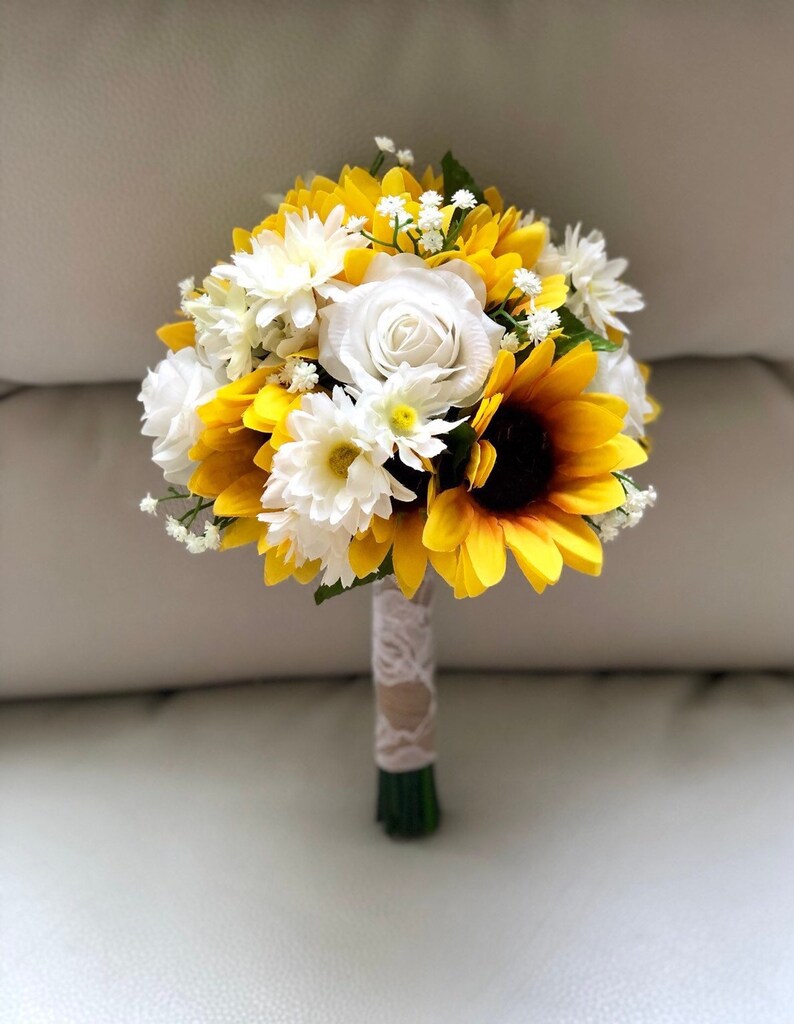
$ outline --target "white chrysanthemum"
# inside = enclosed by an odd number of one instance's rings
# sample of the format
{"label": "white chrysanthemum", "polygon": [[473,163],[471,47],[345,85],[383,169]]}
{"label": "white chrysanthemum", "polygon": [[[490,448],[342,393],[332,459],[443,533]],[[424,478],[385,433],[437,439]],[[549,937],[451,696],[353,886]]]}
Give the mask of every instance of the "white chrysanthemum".
{"label": "white chrysanthemum", "polygon": [[268,523],[268,543],[273,546],[286,545],[286,557],[294,561],[298,568],[307,562],[318,561],[323,569],[322,582],[328,586],[339,581],[348,588],[356,578],[349,560],[349,551],[352,535],[342,527],[332,528],[325,524],[319,526],[303,515],[293,510],[282,510],[263,514],[259,517]]}
{"label": "white chrysanthemum", "polygon": [[501,349],[515,354],[521,347],[521,341],[516,332],[509,332],[504,335],[501,341]]}
{"label": "white chrysanthemum", "polygon": [[548,240],[534,268],[537,274],[542,278],[555,275],[563,275],[567,277],[571,270],[571,263],[555,244]]}
{"label": "white chrysanthemum", "polygon": [[559,256],[570,265],[571,282],[574,290],[567,304],[575,316],[588,320],[604,335],[608,326],[625,332],[629,330],[616,314],[620,312],[634,312],[643,308],[644,304],[641,294],[635,289],[618,280],[627,268],[628,262],[624,259],[608,260],[604,235],[599,231],[592,231],[587,237],[581,237],[581,223],[574,228],[566,227],[564,244],[559,247]]}
{"label": "white chrysanthemum", "polygon": [[395,451],[403,463],[417,470],[424,469],[419,457],[432,458],[445,450],[446,444],[439,436],[448,432],[463,421],[449,421],[438,418],[448,411],[449,405],[439,397],[441,385],[436,367],[413,369],[406,364],[396,370],[386,381],[376,382],[366,375],[361,375],[360,382],[366,391],[354,390],[358,396],[357,410],[365,419],[377,443],[391,453]]}
{"label": "white chrysanthemum", "polygon": [[396,148],[395,143],[390,137],[382,136],[375,136],[374,140],[378,149],[383,153],[395,153]]}
{"label": "white chrysanthemum", "polygon": [[[331,398],[323,392],[304,395],[300,407],[289,414],[286,427],[293,440],[282,445],[274,455],[271,474],[263,492],[262,505],[267,510],[290,510],[306,518],[319,530],[342,527],[351,535],[368,527],[374,514],[388,519],[391,514],[391,497],[406,501],[416,497],[386,471],[384,464],[391,453],[380,445],[351,399],[341,388],[336,387]],[[266,522],[270,521],[266,512],[260,518]]]}
{"label": "white chrysanthemum", "polygon": [[220,370],[214,370],[201,361],[194,347],[186,347],[175,353],[171,351],[153,370],[149,370],[138,397],[144,407],[142,434],[154,438],[152,459],[163,470],[165,479],[171,483],[186,484],[195,467],[188,453],[195,444],[203,426],[196,410],[212,398],[218,387],[226,383],[225,374]]}
{"label": "white chrysanthemum", "polygon": [[209,362],[213,367],[224,366],[230,382],[252,371],[255,363],[255,352],[262,349],[263,333],[257,326],[254,311],[249,307],[245,290],[238,285],[222,282],[207,276],[202,283],[205,293],[195,298],[183,300],[182,309],[196,323],[196,346],[205,351]]}
{"label": "white chrysanthemum", "polygon": [[385,380],[404,363],[417,368],[434,366],[441,384],[440,397],[450,405],[461,405],[478,397],[496,358],[504,330],[485,314],[486,290],[483,281],[470,265],[457,259],[431,269],[421,257],[406,253],[390,256],[382,252],[374,257],[361,284],[350,292],[344,301],[331,304],[321,310],[319,347],[321,364],[340,382],[356,384],[350,368],[356,363],[375,381]]}
{"label": "white chrysanthemum", "polygon": [[633,439],[645,435],[645,418],[652,413],[653,408],[647,397],[645,380],[638,364],[630,354],[628,341],[624,341],[615,351],[597,352],[598,362],[596,373],[585,391],[612,394],[626,401],[628,408],[624,421],[623,431]]}
{"label": "white chrysanthemum", "polygon": [[417,224],[420,231],[438,231],[443,228],[444,216],[441,210],[435,206],[429,205],[420,208]]}
{"label": "white chrysanthemum", "polygon": [[337,205],[325,221],[307,210],[285,214],[285,236],[266,229],[252,239],[252,252],[237,252],[232,256],[233,263],[215,267],[214,276],[231,281],[247,290],[250,309],[254,311],[257,325],[263,328],[279,317],[287,317],[298,330],[310,327],[317,316],[317,298],[336,300],[341,298],[351,285],[333,279],[343,270],[345,253],[353,248],[367,247],[370,243],[359,232],[348,232],[342,224],[347,212],[343,205]]}
{"label": "white chrysanthemum", "polygon": [[396,157],[399,165],[408,168],[412,167],[415,161],[413,152],[409,149],[401,149],[396,151]]}

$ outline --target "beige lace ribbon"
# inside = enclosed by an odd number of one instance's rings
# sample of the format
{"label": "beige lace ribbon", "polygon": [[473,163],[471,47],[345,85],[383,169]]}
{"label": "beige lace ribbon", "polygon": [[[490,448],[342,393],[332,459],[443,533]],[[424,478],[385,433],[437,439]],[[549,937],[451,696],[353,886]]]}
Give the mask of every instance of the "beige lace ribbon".
{"label": "beige lace ribbon", "polygon": [[417,770],[433,763],[436,759],[435,740],[436,699],[431,611],[433,580],[428,574],[413,600],[406,600],[393,576],[389,576],[373,584],[373,612],[372,653],[376,716],[375,727],[375,760],[379,767],[392,773]]}

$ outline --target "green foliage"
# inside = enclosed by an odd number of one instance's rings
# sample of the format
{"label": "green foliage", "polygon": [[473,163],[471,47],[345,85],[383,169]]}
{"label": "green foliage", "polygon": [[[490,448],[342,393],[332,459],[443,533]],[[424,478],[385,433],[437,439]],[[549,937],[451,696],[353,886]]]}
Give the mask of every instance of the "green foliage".
{"label": "green foliage", "polygon": [[321,605],[324,601],[361,586],[367,585],[393,573],[392,551],[389,551],[379,568],[364,578],[357,579],[347,588],[339,581],[331,585],[322,585],[314,592],[314,599],[317,606]]}
{"label": "green foliage", "polygon": [[469,423],[462,423],[445,435],[447,450],[441,457],[439,465],[439,482],[442,490],[446,490],[459,484],[468,461],[471,449],[477,438],[476,432]]}
{"label": "green foliage", "polygon": [[555,339],[556,358],[560,358],[578,345],[586,341],[590,342],[594,351],[615,351],[619,346],[600,335],[590,330],[564,306],[557,309],[560,319],[563,333]]}
{"label": "green foliage", "polygon": [[484,194],[473,178],[470,172],[452,156],[451,151],[447,151],[441,162],[444,186],[444,198],[446,205],[450,202],[453,194],[460,189],[468,189],[473,193],[479,204],[485,203]]}

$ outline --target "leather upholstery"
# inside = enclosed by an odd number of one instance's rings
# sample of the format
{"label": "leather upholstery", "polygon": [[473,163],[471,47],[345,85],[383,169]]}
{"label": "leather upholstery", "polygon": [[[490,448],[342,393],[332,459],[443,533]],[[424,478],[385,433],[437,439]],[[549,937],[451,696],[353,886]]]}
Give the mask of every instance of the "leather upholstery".
{"label": "leather upholstery", "polygon": [[3,228],[0,234],[0,377],[34,384],[139,379],[145,366],[163,355],[153,333],[177,305],[176,282],[228,255],[233,225],[250,226],[261,219],[263,194],[281,189],[309,167],[332,172],[347,160],[370,161],[373,134],[384,132],[413,147],[420,163],[435,159],[450,145],[484,182],[499,182],[508,196],[560,222],[582,220],[605,231],[614,253],[631,258],[629,280],[647,293],[648,311],[634,318],[639,356],[756,354],[792,359],[789,291],[794,214],[789,194],[794,142],[783,127],[790,122],[794,17],[790,4],[765,5],[762,16],[742,4],[657,4],[614,0],[606,7],[565,0],[549,4],[516,0],[495,4],[456,0],[324,4],[292,1],[129,5],[88,0],[44,4],[2,0],[3,74],[0,86]]}
{"label": "leather upholstery", "polygon": [[[118,386],[26,390],[0,402],[0,463],[5,492],[0,534],[5,566],[0,581],[0,646],[6,655],[1,691],[10,694],[94,691],[180,685],[267,676],[365,672],[369,656],[368,591],[353,592],[315,610],[310,588],[291,584],[265,588],[260,560],[252,549],[193,557],[165,536],[162,522],[139,513],[138,499],[160,482],[145,439],[136,435],[136,387]],[[440,663],[446,667],[559,669],[791,667],[794,663],[791,606],[794,589],[794,546],[791,541],[794,477],[789,439],[794,437],[794,395],[785,378],[760,362],[691,360],[658,364],[653,386],[666,410],[656,429],[654,457],[636,476],[657,486],[661,500],[638,528],[607,547],[603,577],[597,581],[569,572],[539,600],[518,572],[478,601],[455,601],[441,585],[436,615]],[[304,643],[295,624],[310,622],[312,643]]]}
{"label": "leather upholstery", "polygon": [[6,705],[0,718],[0,880],[3,913],[0,1012],[2,1024],[448,1024],[790,1024],[794,1005],[794,823],[794,689],[778,678],[750,676],[723,679],[659,676],[527,678],[448,677],[441,680],[441,783],[446,817],[437,836],[419,844],[389,842],[372,823],[371,700],[367,681],[269,684],[174,695]]}

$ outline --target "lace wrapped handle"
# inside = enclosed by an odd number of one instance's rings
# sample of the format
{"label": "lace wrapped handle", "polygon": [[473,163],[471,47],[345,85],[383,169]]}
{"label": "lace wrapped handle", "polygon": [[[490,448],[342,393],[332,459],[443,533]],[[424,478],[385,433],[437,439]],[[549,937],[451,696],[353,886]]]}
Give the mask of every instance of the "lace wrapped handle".
{"label": "lace wrapped handle", "polygon": [[412,772],[427,767],[436,761],[435,728],[437,701],[434,680],[434,660],[431,612],[433,581],[429,574],[412,600],[405,599],[392,575],[373,584],[373,637],[372,652],[376,715],[375,728],[375,759],[379,768],[392,773]]}

